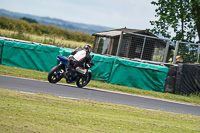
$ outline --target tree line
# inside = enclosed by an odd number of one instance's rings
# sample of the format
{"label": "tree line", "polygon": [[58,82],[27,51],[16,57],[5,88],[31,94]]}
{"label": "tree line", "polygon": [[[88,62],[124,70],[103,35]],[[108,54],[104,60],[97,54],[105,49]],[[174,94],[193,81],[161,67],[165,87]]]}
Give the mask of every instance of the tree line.
{"label": "tree line", "polygon": [[22,17],[21,19],[26,21],[30,23],[39,23],[34,19],[29,18],[25,17]]}
{"label": "tree line", "polygon": [[0,16],[0,27],[1,29],[5,29],[15,31],[20,31],[32,34],[41,35],[49,35],[57,37],[61,37],[64,39],[68,40],[72,40],[76,41],[81,42],[93,43],[94,39],[94,37],[89,34],[88,34],[81,32],[75,31],[71,31],[61,28],[55,26],[39,24],[37,23],[32,23],[25,21],[27,20],[19,19],[14,19],[6,17]]}

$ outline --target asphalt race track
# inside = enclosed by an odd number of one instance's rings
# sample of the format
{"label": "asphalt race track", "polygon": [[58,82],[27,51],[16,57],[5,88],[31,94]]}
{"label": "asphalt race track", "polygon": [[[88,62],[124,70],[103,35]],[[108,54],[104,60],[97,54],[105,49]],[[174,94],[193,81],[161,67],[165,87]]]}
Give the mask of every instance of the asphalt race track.
{"label": "asphalt race track", "polygon": [[48,82],[44,81],[33,80],[21,78],[0,75],[0,88],[10,89],[10,90],[26,92],[31,93],[42,93],[49,94],[54,96],[58,96],[73,99],[89,99],[93,101],[97,101],[111,103],[126,105],[131,106],[148,109],[153,110],[158,110],[162,111],[175,113],[188,114],[200,116],[200,106],[198,106],[187,104],[175,102],[164,100],[155,99],[141,96],[133,95],[122,93],[115,92],[89,88],[77,88],[79,87],[63,84],[52,84]]}

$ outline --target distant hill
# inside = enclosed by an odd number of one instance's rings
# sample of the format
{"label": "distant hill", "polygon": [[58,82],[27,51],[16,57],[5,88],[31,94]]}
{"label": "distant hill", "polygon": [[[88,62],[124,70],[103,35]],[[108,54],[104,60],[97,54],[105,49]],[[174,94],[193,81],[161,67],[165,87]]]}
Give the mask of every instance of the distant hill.
{"label": "distant hill", "polygon": [[19,13],[8,11],[9,10],[0,9],[0,16],[3,16],[12,18],[19,19],[23,17],[34,19],[39,23],[42,24],[48,25],[52,25],[56,26],[69,30],[79,31],[91,34],[93,33],[105,31],[113,29],[114,28],[101,26],[95,25],[86,24],[80,23],[72,22],[59,19],[46,17],[41,17],[33,15]]}

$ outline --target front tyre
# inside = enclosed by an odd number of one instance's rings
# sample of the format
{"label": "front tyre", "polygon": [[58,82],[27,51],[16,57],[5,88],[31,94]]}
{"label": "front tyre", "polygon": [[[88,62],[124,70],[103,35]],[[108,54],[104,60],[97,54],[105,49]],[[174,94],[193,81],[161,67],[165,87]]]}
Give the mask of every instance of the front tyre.
{"label": "front tyre", "polygon": [[78,77],[77,82],[76,80],[76,85],[81,88],[87,85],[90,81],[91,77],[91,73],[89,72],[87,76],[82,76]]}
{"label": "front tyre", "polygon": [[63,76],[64,68],[63,64],[60,64],[51,69],[48,75],[48,81],[51,83],[55,83],[59,82],[62,78]]}

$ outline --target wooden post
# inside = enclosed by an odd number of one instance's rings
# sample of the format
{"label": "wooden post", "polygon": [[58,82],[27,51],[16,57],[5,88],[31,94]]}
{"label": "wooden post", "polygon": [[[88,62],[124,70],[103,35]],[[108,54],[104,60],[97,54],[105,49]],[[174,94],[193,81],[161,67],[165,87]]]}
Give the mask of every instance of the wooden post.
{"label": "wooden post", "polygon": [[164,58],[163,62],[166,63],[169,50],[170,40],[168,40],[166,46],[165,51]]}
{"label": "wooden post", "polygon": [[124,33],[122,30],[120,37],[117,50],[116,56],[119,56],[121,46],[123,37],[123,33]]}
{"label": "wooden post", "polygon": [[176,45],[174,55],[173,60],[173,64],[175,64],[176,58],[178,51],[179,45],[179,41],[176,41]]}
{"label": "wooden post", "polygon": [[146,35],[143,42],[143,46],[142,51],[140,57],[141,61],[142,59],[142,58],[145,46],[146,40]]}
{"label": "wooden post", "polygon": [[97,53],[98,45],[98,41],[99,37],[97,36],[95,36],[95,38],[93,46],[93,50],[92,51],[96,53]]}

